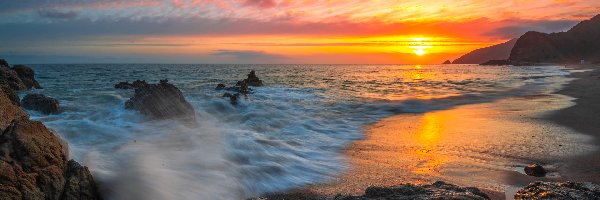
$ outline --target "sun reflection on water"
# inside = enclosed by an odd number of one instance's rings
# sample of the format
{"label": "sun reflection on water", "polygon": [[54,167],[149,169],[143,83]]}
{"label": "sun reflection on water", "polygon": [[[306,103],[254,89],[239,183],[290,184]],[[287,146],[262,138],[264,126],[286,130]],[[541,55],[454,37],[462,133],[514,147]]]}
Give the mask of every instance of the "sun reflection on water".
{"label": "sun reflection on water", "polygon": [[420,130],[416,133],[415,138],[419,146],[417,150],[413,152],[418,161],[415,167],[412,171],[418,174],[438,174],[441,167],[449,159],[445,156],[441,155],[436,147],[441,138],[444,131],[444,122],[447,117],[442,114],[428,113],[422,119],[420,126]]}

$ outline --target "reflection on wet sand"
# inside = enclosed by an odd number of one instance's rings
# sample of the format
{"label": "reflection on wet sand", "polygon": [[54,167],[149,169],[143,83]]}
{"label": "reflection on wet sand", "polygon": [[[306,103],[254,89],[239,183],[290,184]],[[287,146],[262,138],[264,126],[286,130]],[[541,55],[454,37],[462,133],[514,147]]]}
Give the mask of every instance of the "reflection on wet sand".
{"label": "reflection on wet sand", "polygon": [[561,158],[588,152],[596,148],[588,143],[590,138],[566,128],[546,122],[541,117],[551,111],[571,105],[568,97],[557,95],[545,95],[520,98],[511,98],[489,103],[460,106],[449,110],[436,111],[422,114],[403,114],[389,117],[365,128],[366,138],[351,145],[346,151],[351,169],[330,183],[312,189],[318,192],[327,194],[340,193],[360,194],[366,187],[374,185],[391,186],[407,183],[423,184],[441,180],[460,185],[472,186],[502,193],[506,192],[510,193],[512,187],[523,185],[537,179],[518,172],[521,167],[534,162],[544,163],[551,171],[548,178],[560,178]]}

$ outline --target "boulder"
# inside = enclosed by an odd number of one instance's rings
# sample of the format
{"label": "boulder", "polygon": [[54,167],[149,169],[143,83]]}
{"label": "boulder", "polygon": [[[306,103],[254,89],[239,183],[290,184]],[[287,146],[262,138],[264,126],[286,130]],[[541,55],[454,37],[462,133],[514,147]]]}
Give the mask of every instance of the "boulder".
{"label": "boulder", "polygon": [[521,189],[514,195],[514,199],[518,200],[525,199],[600,199],[600,185],[591,183],[560,182],[534,182],[525,187]]}
{"label": "boulder", "polygon": [[187,102],[182,93],[178,88],[171,84],[166,80],[162,80],[157,84],[147,84],[141,87],[135,89],[134,96],[125,103],[125,108],[139,111],[141,113],[154,119],[182,119],[186,121],[195,122],[195,111],[189,102]]}
{"label": "boulder", "polygon": [[524,169],[525,173],[530,176],[541,177],[545,176],[546,172],[546,171],[541,165],[537,164],[533,164],[526,166]]}
{"label": "boulder", "polygon": [[4,95],[10,100],[12,104],[16,106],[20,106],[20,99],[16,91],[13,89],[11,87],[6,81],[7,80],[0,80],[0,90],[2,90]]}
{"label": "boulder", "polygon": [[0,59],[0,67],[9,67],[9,65],[7,61],[3,59]]}
{"label": "boulder", "polygon": [[11,69],[14,70],[27,88],[28,89],[40,89],[42,88],[35,78],[35,73],[30,67],[23,65],[16,65]]}
{"label": "boulder", "polygon": [[241,81],[238,81],[237,86],[240,86],[245,83],[246,85],[251,86],[263,86],[262,80],[259,79],[256,75],[254,70],[252,70],[247,76],[247,78]]}
{"label": "boulder", "polygon": [[19,77],[18,75],[15,71],[10,68],[6,66],[0,66],[0,80],[4,81],[11,89],[16,91],[23,90],[27,89],[27,87]]}
{"label": "boulder", "polygon": [[38,111],[44,114],[56,114],[60,113],[59,104],[58,100],[54,99],[55,98],[48,97],[42,94],[27,94],[21,101],[21,105],[26,109]]}
{"label": "boulder", "polygon": [[224,92],[223,97],[229,98],[230,99],[230,103],[233,105],[237,105],[238,101],[237,101],[240,94],[239,93],[237,94],[225,93]]}
{"label": "boulder", "polygon": [[218,84],[215,89],[216,90],[221,90],[226,88],[227,87],[223,84]]}
{"label": "boulder", "polygon": [[0,195],[3,199],[39,199],[56,200],[87,199],[92,200],[101,199],[94,181],[88,169],[79,165],[76,161],[68,160],[67,147],[60,139],[40,122],[30,121],[29,117],[25,111],[11,103],[2,90],[0,96],[0,107],[2,111],[0,115]]}

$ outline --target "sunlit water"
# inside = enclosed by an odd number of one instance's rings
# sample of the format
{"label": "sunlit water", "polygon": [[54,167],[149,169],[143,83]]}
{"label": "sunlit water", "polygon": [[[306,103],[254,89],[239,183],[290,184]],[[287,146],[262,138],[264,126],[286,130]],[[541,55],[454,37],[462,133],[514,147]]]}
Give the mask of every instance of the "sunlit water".
{"label": "sunlit water", "polygon": [[[508,97],[550,92],[556,90],[566,79],[567,72],[558,67],[492,67],[459,65],[223,65],[33,65],[40,83],[45,89],[30,91],[48,95],[59,100],[64,112],[58,115],[43,116],[33,111],[32,118],[43,121],[70,144],[71,157],[90,167],[108,199],[235,199],[327,181],[347,167],[342,150],[350,143],[363,137],[362,129],[366,125],[395,114],[411,112],[426,112],[466,104],[491,101]],[[189,102],[194,106],[200,126],[196,128],[183,126],[173,121],[150,121],[134,111],[124,110],[124,103],[134,91],[113,89],[115,82],[142,79],[154,82],[165,78],[181,89]],[[254,92],[234,106],[221,96],[223,92],[213,90],[218,83],[233,84],[244,77],[251,70],[256,70],[257,74],[265,83],[265,87],[253,88]]]}

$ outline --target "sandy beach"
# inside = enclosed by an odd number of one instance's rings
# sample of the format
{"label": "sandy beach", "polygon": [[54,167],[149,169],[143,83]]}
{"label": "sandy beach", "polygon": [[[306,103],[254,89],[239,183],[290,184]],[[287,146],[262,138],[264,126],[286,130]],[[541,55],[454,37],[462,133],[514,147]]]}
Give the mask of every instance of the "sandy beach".
{"label": "sandy beach", "polygon": [[[572,78],[578,78],[567,85],[556,94],[543,94],[504,99],[493,102],[460,106],[450,109],[418,114],[401,114],[386,118],[365,128],[365,139],[356,141],[345,151],[351,168],[330,183],[311,187],[310,191],[325,195],[344,194],[361,194],[368,186],[393,186],[406,183],[425,184],[440,180],[455,184],[481,188],[493,199],[511,199],[517,189],[537,180],[554,181],[568,180],[589,181],[597,181],[598,167],[590,167],[590,160],[600,160],[597,152],[598,140],[597,134],[600,127],[598,123],[600,104],[594,103],[600,96],[600,81],[597,70],[573,73]],[[523,167],[532,163],[539,163],[545,166],[549,173],[545,178],[538,178],[525,175],[522,171]],[[598,166],[598,162],[592,162],[594,166]]]}

